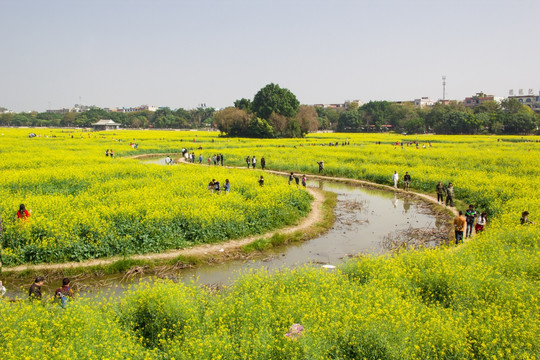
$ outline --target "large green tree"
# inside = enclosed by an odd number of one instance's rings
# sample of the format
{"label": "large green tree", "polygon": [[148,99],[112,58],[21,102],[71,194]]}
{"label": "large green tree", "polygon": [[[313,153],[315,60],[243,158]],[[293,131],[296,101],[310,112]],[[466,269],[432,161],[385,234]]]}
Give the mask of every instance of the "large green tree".
{"label": "large green tree", "polygon": [[279,87],[279,85],[271,83],[262,88],[255,96],[251,106],[254,113],[259,117],[263,119],[268,120],[273,112],[280,115],[290,118],[296,117],[299,106],[299,102],[294,94],[290,90]]}

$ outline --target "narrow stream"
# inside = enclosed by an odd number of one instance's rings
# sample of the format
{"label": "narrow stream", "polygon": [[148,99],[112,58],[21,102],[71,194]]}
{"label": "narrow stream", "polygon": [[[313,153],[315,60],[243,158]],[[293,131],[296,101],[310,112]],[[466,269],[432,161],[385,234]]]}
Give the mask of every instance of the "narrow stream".
{"label": "narrow stream", "polygon": [[[340,183],[316,180],[307,182],[309,186],[337,193],[337,204],[335,209],[336,221],[333,227],[326,233],[314,239],[300,243],[274,249],[255,259],[247,260],[236,260],[213,265],[206,265],[195,268],[182,269],[167,273],[166,277],[177,281],[198,283],[202,285],[219,286],[231,284],[237,277],[249,270],[265,268],[271,271],[310,264],[314,266],[338,265],[353,256],[360,254],[382,254],[397,247],[411,245],[436,246],[445,236],[445,221],[435,217],[431,208],[421,201],[407,195],[397,195],[391,192]],[[72,280],[81,296],[92,296],[99,291],[106,295],[120,295],[130,286],[135,283],[154,281],[154,277],[142,274],[137,276],[127,277],[121,274]],[[9,297],[25,296],[28,284],[17,284],[13,290],[7,283]],[[62,279],[54,280],[50,279],[43,289],[44,294],[50,294]]]}

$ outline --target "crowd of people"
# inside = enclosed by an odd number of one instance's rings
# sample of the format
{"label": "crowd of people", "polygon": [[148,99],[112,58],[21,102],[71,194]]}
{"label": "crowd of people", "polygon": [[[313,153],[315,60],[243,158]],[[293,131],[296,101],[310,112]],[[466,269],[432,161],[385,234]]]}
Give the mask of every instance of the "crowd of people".
{"label": "crowd of people", "polygon": [[455,239],[456,245],[463,241],[464,238],[472,237],[473,233],[473,228],[476,233],[483,232],[487,223],[487,212],[484,211],[480,213],[475,210],[473,205],[471,204],[464,214],[461,210],[457,213],[459,214],[454,219],[453,223],[455,232]]}
{"label": "crowd of people", "polygon": [[[219,181],[215,179],[212,179],[207,186],[207,188],[212,194],[216,193],[217,195],[221,194],[221,185]],[[229,180],[230,179],[226,179],[224,184],[223,186],[223,190],[227,193],[229,193],[231,188],[231,184]]]}

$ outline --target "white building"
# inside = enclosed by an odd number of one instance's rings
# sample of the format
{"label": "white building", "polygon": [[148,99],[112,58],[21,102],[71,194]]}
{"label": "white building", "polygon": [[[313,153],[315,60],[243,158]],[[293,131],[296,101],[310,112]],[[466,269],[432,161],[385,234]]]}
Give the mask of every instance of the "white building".
{"label": "white building", "polygon": [[430,97],[422,97],[419,99],[415,99],[414,101],[414,105],[421,108],[427,107],[431,107],[433,106],[435,102],[430,99],[428,98]]}

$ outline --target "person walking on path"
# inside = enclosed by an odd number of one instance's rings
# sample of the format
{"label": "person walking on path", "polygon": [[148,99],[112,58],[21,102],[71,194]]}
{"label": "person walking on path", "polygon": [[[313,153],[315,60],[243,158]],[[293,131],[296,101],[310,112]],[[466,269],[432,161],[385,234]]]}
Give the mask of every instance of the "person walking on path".
{"label": "person walking on path", "polygon": [[294,179],[294,175],[292,171],[289,176],[288,182],[289,186],[293,181]]}
{"label": "person walking on path", "polygon": [[224,158],[223,154],[220,154],[220,158],[221,166],[225,165],[224,164]]}
{"label": "person walking on path", "polygon": [[478,233],[484,231],[485,226],[487,222],[487,212],[483,211],[478,218],[475,228],[476,233]]}
{"label": "person walking on path", "polygon": [[445,204],[447,207],[450,203],[450,207],[453,207],[454,205],[453,201],[454,195],[454,189],[452,183],[449,183],[447,188],[446,189],[446,197]]}
{"label": "person walking on path", "polygon": [[392,176],[392,179],[394,183],[394,188],[397,188],[399,177],[398,173],[397,172],[396,170]]}
{"label": "person walking on path", "polygon": [[42,276],[38,276],[30,287],[29,290],[29,299],[34,300],[40,300],[42,299],[41,286],[42,286],[44,282],[44,278]]}
{"label": "person walking on path", "polygon": [[247,167],[248,169],[250,168],[251,160],[250,156],[248,155],[246,158]]}
{"label": "person walking on path", "polygon": [[317,163],[319,167],[319,173],[323,172],[324,168],[324,163],[322,160],[318,162]]}
{"label": "person walking on path", "polygon": [[411,178],[407,171],[406,174],[404,176],[404,188],[407,192],[409,189],[409,185],[410,187]]}
{"label": "person walking on path", "polygon": [[255,156],[253,156],[252,159],[252,168],[255,169],[256,167],[256,165],[257,161]]}
{"label": "person walking on path", "polygon": [[436,186],[437,198],[437,202],[442,204],[444,201],[444,187],[441,181],[440,180]]}
{"label": "person walking on path", "polygon": [[224,189],[226,193],[229,193],[230,191],[230,186],[231,186],[228,178],[227,180],[226,178],[225,182]]}
{"label": "person walking on path", "polygon": [[307,185],[306,175],[303,175],[302,178],[302,186],[304,187],[308,186]]}
{"label": "person walking on path", "polygon": [[265,156],[261,157],[260,163],[261,165],[262,170],[264,170],[265,169],[266,161],[264,157]]}
{"label": "person walking on path", "polygon": [[475,220],[477,216],[477,212],[473,209],[473,205],[471,204],[465,213],[466,221],[466,230],[465,237],[470,237],[472,236],[472,232],[474,225]]}
{"label": "person walking on path", "polygon": [[202,164],[203,158],[202,154],[200,154],[199,157],[199,164]]}
{"label": "person walking on path", "polygon": [[456,245],[459,244],[460,241],[463,242],[463,234],[465,226],[466,220],[463,215],[463,213],[460,209],[459,214],[456,218],[455,217],[453,222],[455,231],[455,235]]}
{"label": "person walking on path", "polygon": [[68,301],[73,299],[74,297],[74,293],[70,286],[70,282],[69,278],[64,278],[62,282],[62,287],[56,289],[55,294],[55,299],[60,301],[62,308],[66,308]]}

